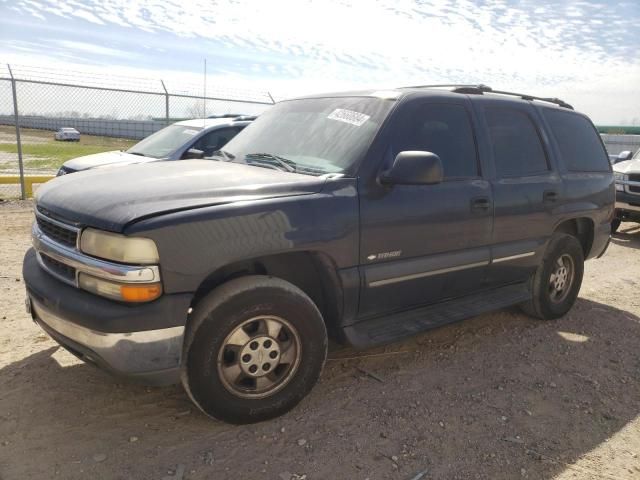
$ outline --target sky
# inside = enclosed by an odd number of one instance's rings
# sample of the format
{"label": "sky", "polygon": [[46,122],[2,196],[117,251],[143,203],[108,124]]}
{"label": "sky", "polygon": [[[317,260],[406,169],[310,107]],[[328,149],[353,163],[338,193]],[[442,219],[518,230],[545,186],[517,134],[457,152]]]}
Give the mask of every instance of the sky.
{"label": "sky", "polygon": [[562,98],[600,124],[640,124],[640,0],[613,2],[577,1],[539,1],[321,0],[246,1],[242,0],[151,0],[145,1],[117,0],[0,0],[0,62],[26,67],[33,66],[56,73],[56,79],[101,78],[116,86],[133,76],[140,85],[149,82],[157,89],[161,77],[171,90],[187,89],[186,85],[202,85],[203,59],[207,59],[207,90],[269,91],[277,99],[317,92],[365,88],[386,89],[399,86],[441,83],[483,83],[498,89]]}

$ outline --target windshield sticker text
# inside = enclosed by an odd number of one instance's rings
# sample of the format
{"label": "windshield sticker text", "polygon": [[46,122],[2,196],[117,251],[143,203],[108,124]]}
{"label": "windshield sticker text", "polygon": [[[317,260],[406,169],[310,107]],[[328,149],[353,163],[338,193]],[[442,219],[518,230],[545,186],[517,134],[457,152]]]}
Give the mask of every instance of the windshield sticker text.
{"label": "windshield sticker text", "polygon": [[344,109],[336,109],[329,114],[327,118],[330,119],[344,122],[353,125],[360,127],[362,125],[370,118],[370,116],[362,113],[350,110]]}

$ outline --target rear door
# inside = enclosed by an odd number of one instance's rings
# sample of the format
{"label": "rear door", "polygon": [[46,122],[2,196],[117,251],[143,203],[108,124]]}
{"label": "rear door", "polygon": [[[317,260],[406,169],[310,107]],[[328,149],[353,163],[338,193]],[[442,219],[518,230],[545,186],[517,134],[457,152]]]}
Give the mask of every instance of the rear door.
{"label": "rear door", "polygon": [[[360,260],[364,281],[360,302],[360,316],[364,317],[435,302],[446,298],[464,295],[481,287],[489,261],[492,220],[492,200],[489,182],[482,177],[476,145],[472,113],[468,99],[461,96],[457,98],[416,100],[400,106],[394,115],[388,140],[380,149],[379,167],[371,178],[360,180],[361,238]],[[391,165],[398,152],[408,150],[430,151],[439,155],[443,163],[445,179],[438,185],[404,185],[382,186],[376,179],[377,174]]]}
{"label": "rear door", "polygon": [[538,265],[543,247],[553,228],[555,217],[564,197],[563,183],[551,157],[548,139],[544,130],[540,128],[537,113],[530,103],[480,99],[476,104],[483,122],[494,168],[493,177],[491,181],[494,199],[494,227],[492,237],[492,260],[489,270],[488,282],[494,286],[517,282],[526,280]]}

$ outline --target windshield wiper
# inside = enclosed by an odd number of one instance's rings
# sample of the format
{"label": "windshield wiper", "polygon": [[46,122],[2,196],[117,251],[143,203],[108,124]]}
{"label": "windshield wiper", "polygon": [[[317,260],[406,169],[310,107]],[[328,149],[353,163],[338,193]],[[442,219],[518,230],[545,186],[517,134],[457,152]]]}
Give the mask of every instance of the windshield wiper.
{"label": "windshield wiper", "polygon": [[125,153],[133,154],[131,155],[136,155],[145,157],[148,156],[144,154],[139,152],[134,152],[128,151]]}
{"label": "windshield wiper", "polygon": [[226,161],[231,161],[235,159],[235,155],[231,153],[224,150],[216,150],[208,157],[206,158],[217,157],[221,157]]}
{"label": "windshield wiper", "polygon": [[251,160],[265,163],[273,167],[276,165],[282,168],[281,169],[290,172],[297,172],[296,163],[291,160],[285,158],[280,156],[268,153],[250,153],[245,155],[245,160]]}

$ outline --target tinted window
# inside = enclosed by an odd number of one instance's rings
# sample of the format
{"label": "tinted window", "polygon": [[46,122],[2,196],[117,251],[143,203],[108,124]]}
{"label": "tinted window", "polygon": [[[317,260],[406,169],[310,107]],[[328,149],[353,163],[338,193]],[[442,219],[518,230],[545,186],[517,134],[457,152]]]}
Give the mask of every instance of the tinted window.
{"label": "tinted window", "polygon": [[278,156],[284,159],[297,173],[315,175],[331,173],[351,173],[355,166],[365,154],[384,120],[394,105],[395,100],[370,97],[329,97],[325,98],[310,98],[284,101],[276,104],[268,109],[223,148],[236,162],[243,163],[263,168],[266,160],[255,159],[257,154],[265,154]]}
{"label": "tinted window", "polygon": [[525,113],[507,108],[490,107],[485,110],[485,114],[489,129],[493,148],[496,171],[499,177],[510,177],[531,175],[541,173],[548,170],[546,156],[536,129],[530,118]]}
{"label": "tinted window", "polygon": [[178,125],[174,124],[166,127],[147,137],[129,149],[127,152],[154,158],[164,158],[193,139],[203,128],[197,127]]}
{"label": "tinted window", "polygon": [[609,161],[596,130],[587,119],[579,115],[566,112],[544,109],[544,115],[549,124],[560,149],[565,166],[571,171],[609,171]]}
{"label": "tinted window", "polygon": [[192,148],[204,151],[204,156],[210,156],[217,150],[219,150],[235,136],[241,129],[239,128],[219,128],[211,131],[205,134],[193,144]]}
{"label": "tinted window", "polygon": [[450,104],[422,104],[413,111],[403,126],[400,142],[394,146],[395,152],[415,150],[432,152],[439,156],[443,164],[445,178],[466,177],[473,177],[478,176],[478,164],[476,150],[472,128],[468,114],[463,106]]}

